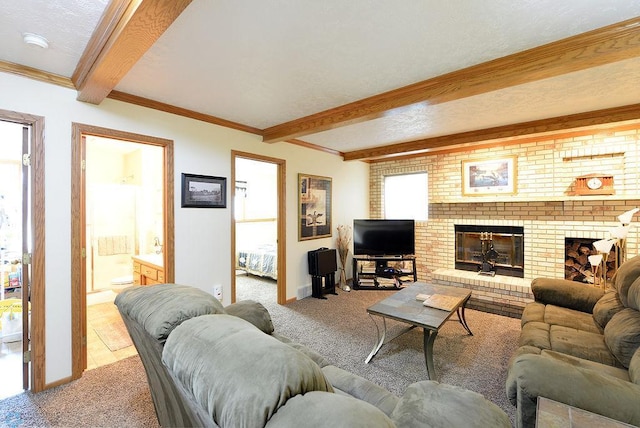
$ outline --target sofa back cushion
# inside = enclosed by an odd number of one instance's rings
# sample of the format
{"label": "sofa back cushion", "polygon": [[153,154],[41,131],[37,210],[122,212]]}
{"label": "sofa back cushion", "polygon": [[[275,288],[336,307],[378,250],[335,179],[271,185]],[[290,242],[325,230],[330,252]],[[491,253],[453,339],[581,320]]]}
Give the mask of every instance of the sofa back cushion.
{"label": "sofa back cushion", "polygon": [[121,313],[125,314],[137,322],[155,339],[163,343],[174,329],[184,321],[199,316],[207,314],[225,313],[224,308],[220,302],[210,294],[197,288],[178,284],[160,284],[151,286],[135,286],[127,288],[116,296],[115,303]]}
{"label": "sofa back cushion", "polygon": [[640,385],[640,348],[638,348],[631,359],[629,366],[629,377],[632,382],[636,384]]}
{"label": "sofa back cushion", "polygon": [[223,314],[203,316],[186,321],[176,328],[167,340],[163,352],[163,362],[196,403],[205,410],[219,426],[263,427],[273,414],[292,397],[312,391],[333,392],[333,388],[325,378],[319,366],[301,352],[269,335],[265,334],[250,323],[238,317]]}
{"label": "sofa back cushion", "polygon": [[638,277],[630,286],[628,290],[627,297],[627,307],[632,308],[636,310],[640,310],[640,277]]}
{"label": "sofa back cushion", "polygon": [[225,307],[225,313],[239,317],[251,323],[266,334],[271,334],[274,332],[274,328],[271,317],[268,311],[261,303],[251,300],[243,300],[229,305]]}
{"label": "sofa back cushion", "polygon": [[619,296],[622,303],[625,307],[634,307],[634,309],[639,310],[640,308],[640,295],[639,297],[640,291],[636,291],[634,296],[632,296],[632,301],[629,300],[629,290],[633,283],[640,278],[640,255],[628,260],[621,264],[612,279],[612,285],[614,289],[618,291]]}
{"label": "sofa back cushion", "polygon": [[629,368],[632,357],[640,346],[640,312],[630,308],[625,309],[615,314],[607,324],[604,330],[604,336],[605,342],[610,351],[624,367]]}
{"label": "sofa back cushion", "polygon": [[620,311],[625,308],[619,298],[617,291],[613,290],[610,290],[603,295],[598,301],[594,307],[593,312],[593,317],[596,323],[603,329],[604,329],[611,318]]}

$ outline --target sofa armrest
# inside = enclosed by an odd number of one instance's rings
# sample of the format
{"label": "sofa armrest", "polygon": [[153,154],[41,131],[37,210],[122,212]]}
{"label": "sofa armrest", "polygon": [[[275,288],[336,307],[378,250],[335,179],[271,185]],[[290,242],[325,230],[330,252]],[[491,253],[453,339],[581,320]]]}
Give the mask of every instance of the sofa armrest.
{"label": "sofa armrest", "polygon": [[550,304],[589,313],[593,313],[593,308],[598,300],[604,295],[604,291],[591,285],[574,281],[554,278],[535,278],[531,284],[531,289],[536,301],[546,304]]}
{"label": "sofa armrest", "polygon": [[548,358],[542,355],[526,354],[514,358],[509,369],[506,384],[506,390],[509,400],[517,407],[516,427],[535,427],[537,397],[541,396],[617,420],[635,425],[640,425],[640,385],[587,368],[577,367],[564,361]]}

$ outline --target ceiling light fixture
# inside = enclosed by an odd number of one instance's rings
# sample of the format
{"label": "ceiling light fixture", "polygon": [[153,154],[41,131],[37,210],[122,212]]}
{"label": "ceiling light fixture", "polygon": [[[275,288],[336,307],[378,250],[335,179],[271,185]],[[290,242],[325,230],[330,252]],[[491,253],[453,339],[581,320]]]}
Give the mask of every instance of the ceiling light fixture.
{"label": "ceiling light fixture", "polygon": [[47,39],[46,39],[42,36],[36,34],[30,33],[24,33],[23,36],[23,41],[27,44],[37,46],[44,49],[48,48],[49,45]]}

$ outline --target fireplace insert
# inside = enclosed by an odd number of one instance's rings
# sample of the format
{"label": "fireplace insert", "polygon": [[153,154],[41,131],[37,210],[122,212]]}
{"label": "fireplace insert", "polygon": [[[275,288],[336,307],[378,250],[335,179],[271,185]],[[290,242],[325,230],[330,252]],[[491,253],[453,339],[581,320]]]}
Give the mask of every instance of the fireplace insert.
{"label": "fireplace insert", "polygon": [[524,278],[524,228],[516,226],[466,225],[455,225],[455,268],[457,269]]}

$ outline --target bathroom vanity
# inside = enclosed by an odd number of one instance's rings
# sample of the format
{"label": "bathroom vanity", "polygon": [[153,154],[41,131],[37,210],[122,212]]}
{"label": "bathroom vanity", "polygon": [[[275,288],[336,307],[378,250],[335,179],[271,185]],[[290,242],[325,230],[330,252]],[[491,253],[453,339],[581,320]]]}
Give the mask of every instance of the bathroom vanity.
{"label": "bathroom vanity", "polygon": [[165,282],[165,274],[163,264],[163,254],[149,254],[147,255],[140,255],[132,256],[133,264],[133,277],[135,285],[151,285],[163,283]]}

